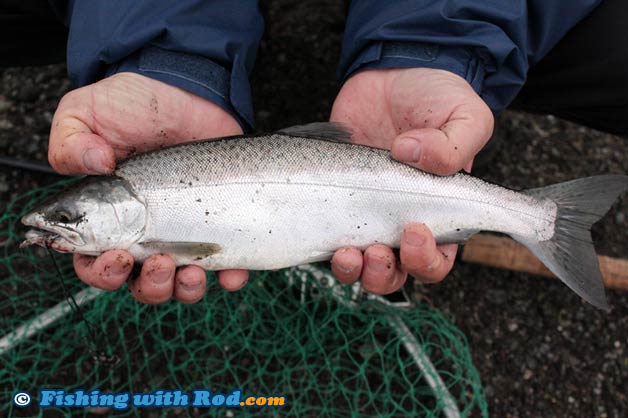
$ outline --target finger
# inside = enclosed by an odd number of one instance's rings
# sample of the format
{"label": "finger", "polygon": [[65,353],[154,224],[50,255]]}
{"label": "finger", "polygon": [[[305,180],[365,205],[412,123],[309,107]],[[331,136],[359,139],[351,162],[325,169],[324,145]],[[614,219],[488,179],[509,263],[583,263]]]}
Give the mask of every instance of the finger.
{"label": "finger", "polygon": [[222,288],[228,291],[235,291],[239,290],[245,286],[249,278],[249,274],[247,270],[238,270],[234,269],[232,270],[225,270],[218,272],[218,282]]}
{"label": "finger", "polygon": [[89,285],[104,290],[115,290],[121,287],[128,277],[133,267],[133,257],[127,252],[119,250],[112,250],[104,253],[97,257],[88,256],[79,254],[74,254],[73,261],[75,271],[80,280]]}
{"label": "finger", "polygon": [[400,257],[402,269],[419,280],[425,283],[434,283],[442,280],[449,272],[453,266],[458,245],[450,244],[437,246],[434,238],[429,229],[424,224],[408,224],[403,233],[400,248]]}
{"label": "finger", "polygon": [[138,278],[129,282],[128,286],[134,298],[139,302],[149,304],[158,304],[166,302],[172,297],[174,289],[174,279],[176,267],[173,259],[166,255],[152,255],[144,263]]}
{"label": "finger", "polygon": [[439,129],[429,128],[416,129],[404,132],[394,140],[391,151],[393,158],[426,171],[441,175],[449,175],[469,166],[475,156],[484,146],[491,137],[493,126],[493,117],[491,111],[482,100],[478,99],[473,105],[462,106],[453,113],[448,122]]}
{"label": "finger", "polygon": [[206,274],[204,270],[197,266],[190,265],[179,269],[178,270],[175,275],[175,281],[174,296],[179,302],[186,303],[196,303],[202,299],[206,290]]}
{"label": "finger", "polygon": [[362,271],[363,265],[363,256],[361,251],[355,248],[342,248],[335,252],[334,256],[332,258],[331,263],[332,273],[341,284],[352,284],[358,280]]}
{"label": "finger", "polygon": [[115,166],[115,152],[104,139],[94,133],[89,126],[89,114],[85,112],[86,104],[91,98],[86,97],[87,90],[79,89],[67,94],[61,101],[52,121],[48,156],[51,166],[60,173],[67,174],[108,174],[112,172]]}
{"label": "finger", "polygon": [[405,280],[406,273],[397,269],[395,257],[391,249],[381,244],[368,247],[364,254],[364,265],[361,278],[364,289],[374,294],[386,294],[395,291],[395,286],[402,285]]}
{"label": "finger", "polygon": [[87,174],[98,175],[109,174],[115,169],[115,157],[113,149],[105,143],[103,139],[96,134],[79,132],[68,137],[58,138],[50,141],[50,146],[48,155],[51,166],[58,172],[64,174]]}

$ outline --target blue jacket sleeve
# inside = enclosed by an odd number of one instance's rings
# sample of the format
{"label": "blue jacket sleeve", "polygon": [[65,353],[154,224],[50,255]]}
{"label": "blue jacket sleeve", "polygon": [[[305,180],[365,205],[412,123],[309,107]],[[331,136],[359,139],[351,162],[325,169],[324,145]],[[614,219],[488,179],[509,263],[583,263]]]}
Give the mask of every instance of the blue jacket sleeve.
{"label": "blue jacket sleeve", "polygon": [[68,71],[73,85],[82,86],[119,72],[126,71],[135,72],[177,86],[214,102],[235,116],[245,131],[253,126],[253,113],[248,75],[252,69],[257,49],[263,30],[263,21],[256,0],[109,0],[105,1],[83,0],[69,0],[67,7],[67,22],[69,26],[68,53]]}
{"label": "blue jacket sleeve", "polygon": [[566,2],[559,0],[406,0],[353,0],[349,13],[339,68],[339,77],[344,81],[354,73],[365,69],[382,68],[424,67],[448,70],[466,79],[497,114],[511,103],[525,82],[528,69],[537,62],[579,21],[593,10],[602,0],[574,0]]}

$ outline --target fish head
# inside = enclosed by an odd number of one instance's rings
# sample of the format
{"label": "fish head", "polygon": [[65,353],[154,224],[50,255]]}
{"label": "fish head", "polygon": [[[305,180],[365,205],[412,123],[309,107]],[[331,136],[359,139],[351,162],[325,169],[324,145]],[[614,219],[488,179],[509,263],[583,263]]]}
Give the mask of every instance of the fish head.
{"label": "fish head", "polygon": [[126,180],[113,176],[87,177],[74,187],[53,197],[22,218],[22,224],[36,228],[27,232],[26,239],[21,245],[22,247],[34,244],[51,248],[57,251],[96,255],[111,249],[127,249],[143,236],[147,218],[147,208],[143,201],[137,196],[132,187]]}

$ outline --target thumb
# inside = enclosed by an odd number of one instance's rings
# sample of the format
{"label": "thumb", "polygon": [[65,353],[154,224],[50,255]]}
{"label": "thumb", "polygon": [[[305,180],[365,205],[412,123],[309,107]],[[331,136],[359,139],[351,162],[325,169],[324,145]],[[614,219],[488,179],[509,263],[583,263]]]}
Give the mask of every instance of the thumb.
{"label": "thumb", "polygon": [[101,137],[93,132],[80,116],[80,111],[71,105],[76,100],[62,100],[52,122],[49,145],[48,158],[51,165],[57,172],[64,174],[109,174],[115,169],[115,153],[109,144]]}
{"label": "thumb", "polygon": [[391,150],[393,158],[428,172],[440,175],[450,175],[470,166],[476,154],[481,150],[491,137],[493,129],[493,116],[487,105],[480,99],[481,103],[458,108],[440,129],[430,128],[413,129],[400,134],[393,142]]}

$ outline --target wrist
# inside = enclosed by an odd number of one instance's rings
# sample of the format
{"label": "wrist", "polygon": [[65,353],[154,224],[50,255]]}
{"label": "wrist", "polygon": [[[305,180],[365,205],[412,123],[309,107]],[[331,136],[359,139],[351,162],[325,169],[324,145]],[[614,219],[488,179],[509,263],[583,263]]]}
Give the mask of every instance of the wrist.
{"label": "wrist", "polygon": [[340,76],[343,82],[359,72],[370,70],[384,70],[418,68],[422,68],[447,71],[460,77],[469,83],[476,93],[481,94],[485,73],[485,67],[484,62],[478,54],[473,49],[460,46],[450,46],[419,42],[373,42],[363,48],[353,61]]}
{"label": "wrist", "polygon": [[125,72],[138,74],[181,89],[220,108],[224,112],[237,122],[243,132],[251,130],[254,122],[251,97],[248,77],[245,70],[239,70],[239,66],[234,64],[233,69],[229,70],[217,62],[201,56],[167,50],[153,46],[147,46],[136,53],[117,63],[109,66],[105,76],[111,76]]}

